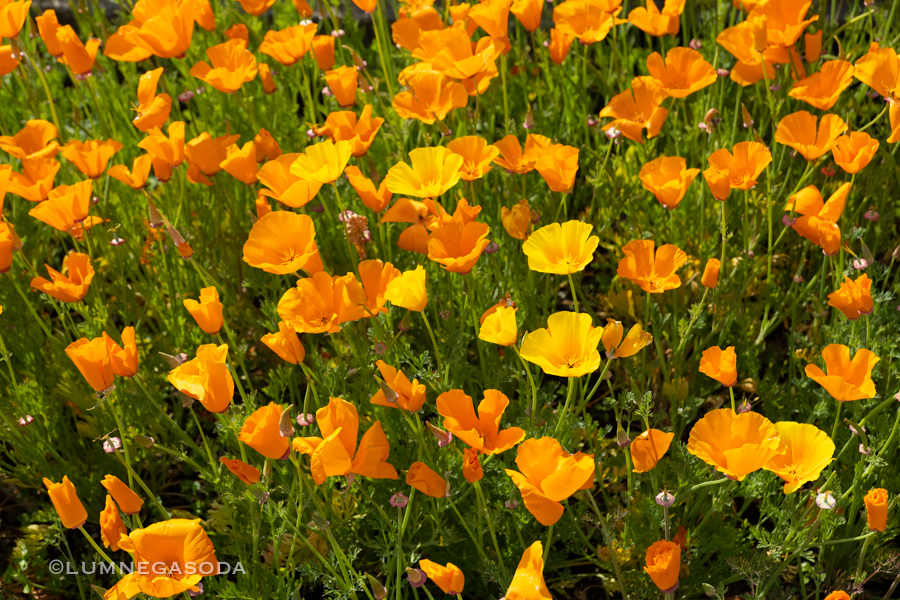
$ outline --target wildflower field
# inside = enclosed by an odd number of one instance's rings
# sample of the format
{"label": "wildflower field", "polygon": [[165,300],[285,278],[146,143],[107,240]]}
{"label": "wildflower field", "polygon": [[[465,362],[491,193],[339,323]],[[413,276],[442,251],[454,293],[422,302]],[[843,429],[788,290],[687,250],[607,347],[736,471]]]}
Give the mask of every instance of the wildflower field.
{"label": "wildflower field", "polygon": [[900,12],[898,0],[485,0],[472,4],[426,0],[118,0],[115,7],[75,0],[60,14],[32,0],[0,0],[0,594],[10,598],[462,599],[714,598],[832,600],[899,597],[900,353],[900,167]]}

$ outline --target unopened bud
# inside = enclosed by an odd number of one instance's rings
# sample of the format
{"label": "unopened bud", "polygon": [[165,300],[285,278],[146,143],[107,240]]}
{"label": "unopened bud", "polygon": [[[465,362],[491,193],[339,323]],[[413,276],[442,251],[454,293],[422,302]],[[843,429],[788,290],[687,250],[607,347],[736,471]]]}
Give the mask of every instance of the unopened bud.
{"label": "unopened bud", "polygon": [[184,353],[174,356],[170,355],[160,352],[158,352],[166,361],[169,365],[173,369],[181,365],[185,360],[186,356]]}
{"label": "unopened bud", "polygon": [[703,583],[702,586],[707,596],[712,597],[716,595],[716,588],[713,586],[707,583]]}
{"label": "unopened bud", "polygon": [[161,227],[164,223],[163,218],[152,199],[148,195],[149,219],[151,228],[157,228]]}
{"label": "unopened bud", "polygon": [[[402,331],[409,331],[411,324],[411,314],[408,310],[397,327]],[[900,248],[897,249],[900,250]]]}
{"label": "unopened bud", "polygon": [[253,495],[257,500],[260,505],[264,504],[268,500],[270,493],[262,489],[255,487],[250,488],[250,490]]}
{"label": "unopened bud", "polygon": [[288,405],[281,413],[279,424],[280,432],[281,437],[291,437],[295,432],[291,422],[290,411],[293,405]]}
{"label": "unopened bud", "polygon": [[426,425],[431,432],[438,440],[439,447],[444,447],[448,445],[452,442],[453,438],[452,433],[444,431],[437,427],[426,421]]}
{"label": "unopened bud", "polygon": [[330,523],[315,512],[313,512],[312,515],[313,523],[315,527],[322,531],[326,530],[330,528]]}
{"label": "unopened bud", "polygon": [[399,397],[398,393],[390,387],[387,383],[377,376],[374,377],[378,383],[381,390],[385,397],[385,400],[391,404],[395,404]]}
{"label": "unopened bud", "polygon": [[365,575],[369,582],[372,588],[373,596],[375,600],[384,600],[387,596],[387,589],[377,580],[366,572]]}
{"label": "unopened bud", "polygon": [[142,447],[146,449],[152,448],[155,444],[155,440],[151,437],[138,434],[134,434],[133,438],[136,443]]}
{"label": "unopened bud", "polygon": [[618,446],[623,447],[627,447],[630,443],[630,439],[624,429],[619,425],[617,429],[617,434],[616,434]]}
{"label": "unopened bud", "polygon": [[408,581],[412,587],[416,588],[420,588],[427,580],[427,576],[423,570],[416,568],[408,568],[407,566],[406,570]]}
{"label": "unopened bud", "polygon": [[749,111],[743,103],[741,103],[743,126],[746,128],[750,128],[753,126],[754,122],[751,115]]}

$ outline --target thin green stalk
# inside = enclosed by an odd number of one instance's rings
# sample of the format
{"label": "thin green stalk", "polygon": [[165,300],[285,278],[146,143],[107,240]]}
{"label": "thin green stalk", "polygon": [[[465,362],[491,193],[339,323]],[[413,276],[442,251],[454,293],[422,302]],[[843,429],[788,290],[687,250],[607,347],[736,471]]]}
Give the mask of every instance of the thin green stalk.
{"label": "thin green stalk", "polygon": [[475,481],[473,485],[487,521],[489,531],[491,536],[501,569],[505,571],[506,569],[496,535],[492,517],[483,492],[478,481]]}
{"label": "thin green stalk", "polygon": [[513,343],[512,347],[522,365],[522,366],[526,373],[531,388],[532,396],[532,400],[530,422],[530,427],[533,436],[535,433],[535,426],[537,411],[537,395],[535,383],[528,365],[523,358],[517,346]]}

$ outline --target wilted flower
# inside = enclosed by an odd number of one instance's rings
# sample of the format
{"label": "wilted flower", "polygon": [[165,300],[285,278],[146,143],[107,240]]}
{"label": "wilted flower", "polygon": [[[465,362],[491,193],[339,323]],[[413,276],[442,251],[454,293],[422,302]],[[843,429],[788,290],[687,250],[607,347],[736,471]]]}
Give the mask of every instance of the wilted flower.
{"label": "wilted flower", "polygon": [[821,509],[826,510],[833,510],[836,505],[836,501],[830,491],[828,491],[817,494],[815,501],[817,506]]}
{"label": "wilted flower", "polygon": [[409,498],[401,492],[397,492],[391,496],[389,502],[391,506],[399,508],[404,508],[408,504]]}
{"label": "wilted flower", "polygon": [[671,494],[664,490],[657,495],[655,499],[657,504],[664,507],[669,507],[673,505],[675,500],[675,495]]}
{"label": "wilted flower", "polygon": [[105,453],[113,453],[121,448],[121,440],[117,437],[111,437],[103,441],[103,448]]}

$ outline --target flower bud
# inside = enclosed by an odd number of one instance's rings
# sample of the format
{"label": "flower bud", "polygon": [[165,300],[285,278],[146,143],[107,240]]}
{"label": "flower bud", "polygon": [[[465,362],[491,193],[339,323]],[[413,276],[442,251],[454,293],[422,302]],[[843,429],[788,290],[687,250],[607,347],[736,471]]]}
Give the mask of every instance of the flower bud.
{"label": "flower bud", "polygon": [[117,437],[111,437],[103,441],[103,448],[106,453],[113,453],[121,447],[121,440]]}
{"label": "flower bud", "polygon": [[395,405],[400,395],[387,384],[387,383],[377,376],[375,376],[376,381],[378,382],[379,386],[385,397],[385,401]]}
{"label": "flower bud", "polygon": [[257,500],[260,505],[262,505],[269,499],[270,493],[262,489],[255,487],[251,487],[250,490],[253,495]]}
{"label": "flower bud", "polygon": [[438,443],[439,447],[445,447],[451,443],[453,439],[452,433],[444,431],[437,427],[426,421],[426,425],[433,435],[438,439]]}
{"label": "flower bud", "polygon": [[288,405],[281,413],[279,424],[280,433],[281,437],[289,437],[293,435],[295,431],[291,423],[290,410],[294,405]]}
{"label": "flower bud", "polygon": [[619,423],[617,430],[616,434],[618,446],[623,447],[627,447],[630,443],[630,439],[625,431]]}
{"label": "flower bud", "polygon": [[402,319],[397,328],[404,332],[409,330],[411,325],[411,314],[408,310]]}
{"label": "flower bud", "polygon": [[658,494],[655,499],[657,504],[663,507],[669,507],[673,505],[675,500],[675,496],[665,490],[664,490]]}
{"label": "flower bud", "polygon": [[716,588],[713,586],[707,583],[703,583],[702,586],[707,596],[712,597],[716,595]]}
{"label": "flower bud", "polygon": [[515,500],[507,500],[504,504],[507,509],[511,510],[515,510],[518,506],[518,502]]}
{"label": "flower bud", "polygon": [[136,443],[140,446],[146,449],[152,448],[155,444],[155,440],[151,437],[138,434],[134,434],[133,438]]}
{"label": "flower bud", "polygon": [[387,595],[387,589],[379,582],[373,577],[366,572],[365,575],[369,582],[372,588],[373,596],[375,600],[384,600]]}
{"label": "flower bud", "polygon": [[420,588],[427,580],[427,576],[423,570],[416,568],[411,568],[407,567],[406,570],[408,581],[412,587],[416,588]]}
{"label": "flower bud", "polygon": [[312,514],[312,523],[318,530],[324,531],[330,528],[330,522],[323,518],[314,511]]}
{"label": "flower bud", "polygon": [[155,228],[160,228],[163,224],[163,218],[152,199],[148,196],[149,217],[150,227]]}
{"label": "flower bud", "polygon": [[315,416],[311,413],[307,413],[305,414],[301,413],[295,418],[299,426],[303,427],[311,425],[315,422]]}
{"label": "flower bud", "polygon": [[18,421],[19,426],[24,427],[26,427],[30,425],[34,420],[33,416],[29,415],[25,415],[24,417],[21,417]]}

